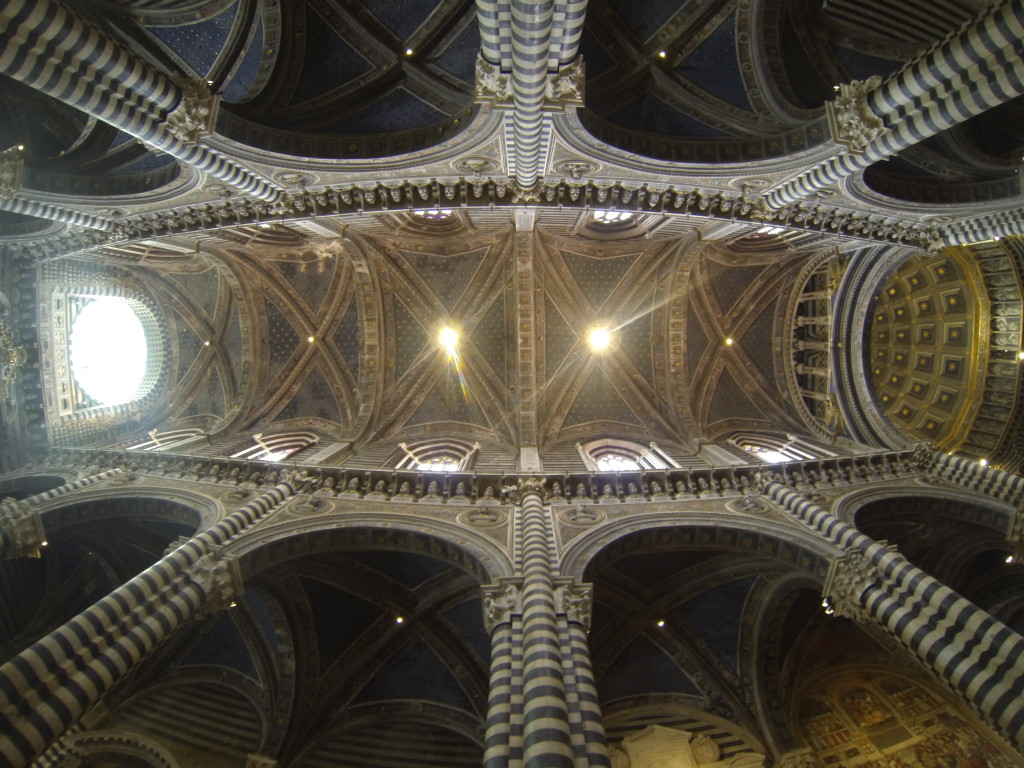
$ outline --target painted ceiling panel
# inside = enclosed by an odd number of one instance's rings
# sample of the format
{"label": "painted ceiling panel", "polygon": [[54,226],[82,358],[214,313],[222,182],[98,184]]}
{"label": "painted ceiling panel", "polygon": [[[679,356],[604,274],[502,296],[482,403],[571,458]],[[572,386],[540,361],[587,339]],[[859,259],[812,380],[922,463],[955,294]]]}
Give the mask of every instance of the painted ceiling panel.
{"label": "painted ceiling panel", "polygon": [[403,252],[404,257],[414,268],[417,274],[441,302],[447,310],[452,311],[456,308],[459,299],[471,282],[476,271],[481,265],[486,249],[481,249],[446,257],[430,254]]}
{"label": "painted ceiling panel", "polygon": [[647,637],[638,636],[619,654],[597,682],[598,691],[602,701],[609,701],[628,696],[661,692],[699,695],[700,691],[686,674],[665,652]]}
{"label": "painted ceiling panel", "polygon": [[621,256],[596,258],[562,250],[561,255],[572,276],[595,311],[599,310],[606,300],[612,293],[623,277],[638,258],[636,254]]}
{"label": "painted ceiling panel", "polygon": [[723,370],[714,387],[714,393],[707,418],[709,424],[729,418],[742,418],[758,420],[766,420],[765,416],[751,401],[743,389],[728,370]]}
{"label": "painted ceiling panel", "polygon": [[362,327],[359,321],[357,301],[352,300],[344,310],[343,318],[337,329],[333,338],[333,342],[340,352],[353,375],[358,378],[361,354],[363,348]]}
{"label": "painted ceiling panel", "polygon": [[749,577],[711,588],[673,609],[671,618],[682,622],[703,638],[705,642],[719,654],[724,662],[738,671],[738,643],[745,602],[756,577]]}
{"label": "painted ceiling panel", "polygon": [[318,314],[324,300],[330,291],[337,266],[337,258],[323,258],[311,263],[279,260],[271,262],[280,273],[295,289],[314,314]]}
{"label": "painted ceiling panel", "polygon": [[598,364],[591,372],[568,412],[564,423],[565,427],[596,421],[607,421],[642,426],[643,422],[628,405],[609,379],[602,367]]}
{"label": "painted ceiling panel", "polygon": [[731,15],[718,25],[710,35],[674,69],[677,74],[713,96],[733,106],[746,110],[751,109],[737,57],[735,21],[735,16]]}
{"label": "painted ceiling panel", "polygon": [[399,375],[405,372],[413,361],[422,354],[431,342],[426,332],[418,321],[413,313],[400,299],[396,299],[394,306],[395,334],[397,341],[397,371]]}
{"label": "painted ceiling panel", "polygon": [[[474,711],[474,707],[448,668],[433,649],[419,637],[415,637],[390,657],[387,664],[360,692],[354,701],[358,703],[404,699],[422,700],[446,704],[468,712]],[[409,674],[414,669],[416,674]]]}
{"label": "painted ceiling panel", "polygon": [[384,613],[381,608],[348,591],[315,579],[302,579],[302,586],[310,603],[322,608],[314,611],[313,618],[322,673],[330,668],[347,648]]}
{"label": "painted ceiling panel", "polygon": [[183,662],[183,666],[198,665],[211,665],[233,669],[254,680],[258,680],[259,676],[250,652],[230,613],[225,611]]}
{"label": "painted ceiling panel", "polygon": [[265,303],[270,345],[270,380],[275,379],[293,355],[300,343],[305,343],[285,316],[269,299]]}
{"label": "painted ceiling panel", "polygon": [[306,375],[301,387],[294,397],[275,417],[279,421],[303,417],[318,418],[344,425],[346,421],[339,406],[328,380],[319,365]]}
{"label": "painted ceiling panel", "polygon": [[309,38],[305,47],[306,54],[302,69],[302,76],[292,98],[292,104],[299,104],[342,87],[347,83],[373,70],[373,65],[346,40],[315,10],[309,9],[307,32]]}
{"label": "painted ceiling panel", "polygon": [[225,10],[211,18],[191,24],[171,27],[150,27],[149,31],[179,55],[199,77],[204,77],[209,73],[215,62],[235,23],[240,3],[236,2]]}

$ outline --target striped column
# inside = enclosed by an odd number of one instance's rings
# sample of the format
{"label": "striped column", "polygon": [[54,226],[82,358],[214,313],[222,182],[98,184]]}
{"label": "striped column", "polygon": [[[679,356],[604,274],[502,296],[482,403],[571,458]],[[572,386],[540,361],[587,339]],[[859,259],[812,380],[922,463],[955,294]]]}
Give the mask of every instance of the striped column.
{"label": "striped column", "polygon": [[106,231],[112,227],[113,223],[110,219],[97,215],[84,213],[59,206],[19,198],[7,200],[0,199],[0,211],[16,213],[68,224]]}
{"label": "striped column", "polygon": [[518,184],[525,188],[533,187],[540,175],[542,148],[547,144],[543,109],[547,84],[548,60],[554,10],[554,0],[511,0],[511,22],[512,62],[511,81],[514,110],[512,117],[515,175]]}
{"label": "striped column", "polygon": [[874,541],[785,486],[772,482],[763,491],[796,519],[839,548],[843,557],[863,562],[850,597],[931,670],[1019,749],[1024,747],[1024,639],[997,620],[917,568],[899,554]]}
{"label": "striped column", "polygon": [[[38,514],[30,509],[53,499],[61,497],[121,474],[123,470],[115,468],[71,482],[50,490],[34,495],[15,503],[0,503],[0,558],[19,556],[36,549],[45,539],[45,532]],[[16,530],[22,532],[31,531],[34,541],[25,541],[23,535],[14,535]],[[35,518],[30,525],[24,524],[28,518]]]}
{"label": "striped column", "polygon": [[520,697],[516,695],[522,685],[521,675],[516,672],[522,669],[521,646],[516,640],[521,640],[522,632],[521,620],[515,619],[517,626],[513,627],[513,619],[509,615],[507,623],[503,623],[493,629],[491,637],[491,658],[488,709],[485,738],[484,768],[504,768],[522,764],[522,710]]}
{"label": "striped column", "polygon": [[559,638],[550,550],[550,527],[538,488],[523,482],[525,489],[521,499],[523,592],[522,596],[523,660],[523,768],[574,768],[566,694],[563,677],[562,652]]}
{"label": "striped column", "polygon": [[955,32],[915,62],[900,70],[867,95],[868,104],[875,113],[889,121],[890,129],[873,139],[858,153],[843,152],[770,191],[765,198],[770,208],[780,208],[812,194],[953,126],[1024,93],[1024,63],[1019,50],[1019,40],[1024,38],[1024,0],[1007,0],[977,20]]}
{"label": "striped column", "polygon": [[76,18],[56,0],[0,0],[0,72],[109,124],[211,176],[244,192],[265,200],[276,201],[283,192],[218,152],[180,139],[163,125],[168,112],[180,103],[182,95],[178,88],[90,25]]}
{"label": "striped column", "polygon": [[584,625],[576,621],[568,620],[566,630],[568,636],[569,666],[572,670],[574,699],[572,710],[573,742],[576,759],[579,766],[610,768],[610,762],[597,691],[590,660]]}
{"label": "striped column", "polygon": [[937,453],[933,459],[931,471],[940,478],[969,490],[989,496],[999,501],[1017,506],[1024,503],[1024,478],[989,466],[982,466],[977,460]]}
{"label": "striped column", "polygon": [[287,480],[253,500],[217,524],[189,540],[119,588],[0,667],[0,765],[22,768],[58,738],[110,689],[182,625],[194,617],[220,607],[241,589],[237,573],[230,570],[231,562],[219,558],[220,549],[295,493],[295,486]]}

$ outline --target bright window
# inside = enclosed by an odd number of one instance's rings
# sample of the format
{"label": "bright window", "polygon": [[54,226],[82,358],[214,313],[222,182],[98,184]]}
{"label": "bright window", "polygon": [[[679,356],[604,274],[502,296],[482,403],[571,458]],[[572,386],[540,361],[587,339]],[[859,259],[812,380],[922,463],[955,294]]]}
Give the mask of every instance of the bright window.
{"label": "bright window", "polygon": [[147,372],[148,347],[144,330],[139,318],[127,300],[115,297],[100,297],[90,301],[82,307],[73,321],[70,338],[70,355],[72,372],[79,386],[84,393],[101,405],[116,405],[136,399]]}
{"label": "bright window", "polygon": [[605,224],[622,223],[626,222],[632,219],[634,215],[632,212],[608,210],[598,210],[593,213],[593,221]]}

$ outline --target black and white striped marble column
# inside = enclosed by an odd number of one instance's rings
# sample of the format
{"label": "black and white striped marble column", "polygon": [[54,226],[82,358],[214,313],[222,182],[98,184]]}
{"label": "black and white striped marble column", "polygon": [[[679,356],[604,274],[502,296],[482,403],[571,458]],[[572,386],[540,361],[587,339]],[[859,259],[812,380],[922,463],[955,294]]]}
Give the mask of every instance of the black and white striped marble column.
{"label": "black and white striped marble column", "polygon": [[865,108],[888,123],[888,128],[875,135],[855,152],[844,151],[772,189],[764,196],[769,208],[779,208],[805,198],[905,149],[1024,93],[1024,59],[1020,52],[1020,41],[1024,36],[1024,0],[1004,0],[972,23],[952,33],[938,45],[895,73],[867,94]]}
{"label": "black and white striped marble column", "polygon": [[522,562],[523,584],[522,604],[523,626],[523,768],[574,768],[568,711],[563,675],[562,651],[559,637],[550,549],[550,527],[538,489],[525,485],[520,502],[522,518]]}
{"label": "black and white striped marble column", "polygon": [[158,562],[0,667],[0,765],[21,768],[55,741],[110,689],[175,631],[192,618],[226,607],[231,598],[241,592],[240,579],[231,561],[220,557],[221,548],[296,493],[292,482],[284,481],[166,555]]}
{"label": "black and white striped marble column", "polygon": [[846,612],[858,618],[875,620],[882,626],[1019,749],[1024,748],[1024,639],[987,613],[919,569],[896,552],[866,536],[786,486],[772,482],[763,491],[791,515],[840,550],[850,572],[846,582],[844,600],[849,604]]}
{"label": "black and white striped marble column", "polygon": [[182,89],[88,23],[78,18],[57,0],[0,0],[0,72],[109,124],[159,150],[241,191],[273,202],[283,195],[282,191],[218,152],[194,142],[184,141],[167,128],[167,116],[182,103]]}
{"label": "black and white striped marble column", "polygon": [[76,480],[29,497],[18,502],[0,502],[0,559],[21,556],[36,549],[45,539],[45,531],[39,518],[39,513],[32,509],[46,502],[72,493],[121,474],[121,468],[115,468]]}

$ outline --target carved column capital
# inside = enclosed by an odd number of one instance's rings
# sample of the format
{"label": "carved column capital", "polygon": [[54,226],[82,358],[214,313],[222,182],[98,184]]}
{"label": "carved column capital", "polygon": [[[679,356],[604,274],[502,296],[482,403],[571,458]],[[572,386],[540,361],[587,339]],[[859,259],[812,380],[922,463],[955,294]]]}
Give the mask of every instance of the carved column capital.
{"label": "carved column capital", "polygon": [[482,586],[485,627],[489,635],[498,626],[505,623],[510,623],[513,615],[521,615],[523,610],[522,603],[522,583],[521,580],[503,580],[495,585]]}
{"label": "carved column capital", "polygon": [[864,81],[855,80],[838,86],[838,96],[826,106],[832,138],[852,152],[862,152],[872,140],[876,138],[886,130],[883,119],[874,113],[868,103],[869,92],[881,85],[881,78],[876,75]]}
{"label": "carved column capital", "polygon": [[502,489],[509,497],[513,503],[518,504],[525,493],[535,493],[539,495],[543,498],[545,491],[545,479],[536,477],[519,478],[516,485],[507,486]]}
{"label": "carved column capital", "polygon": [[548,75],[545,85],[545,100],[548,107],[563,109],[567,107],[582,107],[584,98],[585,69],[582,56],[578,56],[573,62],[560,68],[558,72]]}
{"label": "carved column capital", "polygon": [[242,594],[244,589],[237,561],[234,557],[226,557],[217,551],[204,555],[188,569],[187,574],[192,581],[203,590],[206,600],[198,615],[201,619],[230,607],[236,598]]}
{"label": "carved column capital", "polygon": [[832,562],[823,590],[823,595],[835,615],[847,617],[861,624],[869,623],[870,615],[860,602],[860,598],[864,591],[879,581],[879,574],[873,563],[859,550],[852,550],[845,553]]}
{"label": "carved column capital", "polygon": [[194,144],[198,143],[202,136],[213,132],[219,107],[220,97],[211,93],[208,83],[204,80],[194,80],[177,77],[172,79],[179,88],[182,94],[179,104],[166,118],[165,127],[177,138],[185,143]]}
{"label": "carved column capital", "polygon": [[39,557],[39,549],[45,540],[41,519],[38,514],[22,512],[16,512],[0,516],[0,527],[6,535],[8,540],[6,551],[0,553],[4,558]]}
{"label": "carved column capital", "polygon": [[585,631],[589,632],[591,620],[592,606],[592,584],[580,584],[569,582],[556,586],[554,594],[556,613],[566,615],[568,621],[582,625]]}
{"label": "carved column capital", "polygon": [[0,200],[11,200],[20,190],[24,163],[23,150],[21,146],[15,146],[0,152]]}
{"label": "carved column capital", "polygon": [[478,55],[476,66],[476,77],[475,100],[479,103],[490,103],[496,106],[511,106],[511,100],[512,96],[510,75],[501,71],[500,66],[486,61],[483,57]]}

